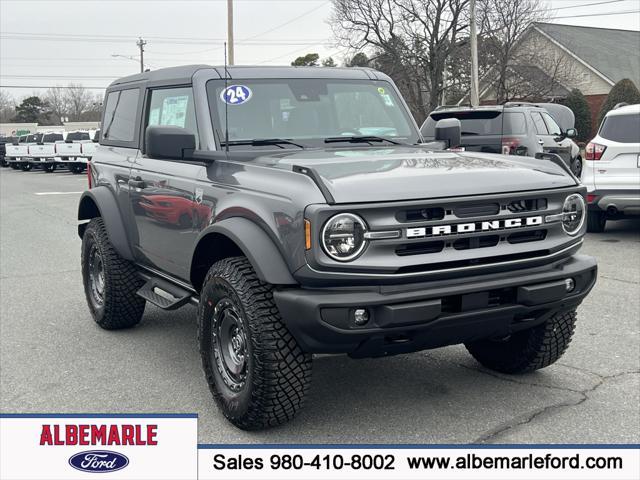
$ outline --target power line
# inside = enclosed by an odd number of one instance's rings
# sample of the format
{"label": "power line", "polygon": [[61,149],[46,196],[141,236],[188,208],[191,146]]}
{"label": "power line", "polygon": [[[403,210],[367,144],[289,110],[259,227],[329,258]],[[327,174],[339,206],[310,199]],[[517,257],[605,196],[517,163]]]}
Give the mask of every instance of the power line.
{"label": "power line", "polygon": [[586,14],[566,16],[556,17],[551,18],[550,20],[566,19],[584,17],[604,16],[615,15],[623,15],[633,13],[640,13],[640,9],[638,10],[630,10],[615,12],[610,12],[598,13]]}

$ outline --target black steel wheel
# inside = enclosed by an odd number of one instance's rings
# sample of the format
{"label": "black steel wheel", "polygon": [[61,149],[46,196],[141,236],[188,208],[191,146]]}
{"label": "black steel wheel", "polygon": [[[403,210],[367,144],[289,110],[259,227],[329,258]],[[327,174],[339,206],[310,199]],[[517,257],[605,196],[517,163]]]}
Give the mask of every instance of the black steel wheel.
{"label": "black steel wheel", "polygon": [[198,336],[204,372],[215,401],[226,418],[239,428],[250,430],[261,429],[281,424],[291,420],[302,406],[310,384],[311,370],[311,355],[303,351],[285,325],[273,300],[273,287],[259,279],[249,261],[244,257],[234,257],[221,260],[213,265],[208,272],[201,290],[198,311]]}

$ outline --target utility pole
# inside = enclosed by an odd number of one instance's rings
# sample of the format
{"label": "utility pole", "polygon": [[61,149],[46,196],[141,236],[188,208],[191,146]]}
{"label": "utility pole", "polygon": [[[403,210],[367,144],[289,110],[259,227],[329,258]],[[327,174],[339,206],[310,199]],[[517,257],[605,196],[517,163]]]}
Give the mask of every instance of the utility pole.
{"label": "utility pole", "polygon": [[227,28],[228,40],[227,42],[228,46],[228,65],[234,65],[234,46],[233,23],[233,0],[227,0]]}
{"label": "utility pole", "polygon": [[472,107],[476,107],[479,105],[478,64],[477,39],[476,24],[476,19],[475,0],[470,0],[470,38],[471,60],[471,78],[470,101]]}
{"label": "utility pole", "polygon": [[137,40],[136,44],[139,48],[140,52],[140,73],[144,72],[144,46],[148,43],[141,38],[143,37],[139,37],[138,42]]}

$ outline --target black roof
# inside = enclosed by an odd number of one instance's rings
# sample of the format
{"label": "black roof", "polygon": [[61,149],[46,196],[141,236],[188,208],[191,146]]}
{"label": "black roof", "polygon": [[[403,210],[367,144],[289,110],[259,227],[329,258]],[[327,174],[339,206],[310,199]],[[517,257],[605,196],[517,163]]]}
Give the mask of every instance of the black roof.
{"label": "black roof", "polygon": [[[228,78],[233,79],[285,78],[330,78],[376,80],[389,80],[389,77],[382,73],[369,68],[357,67],[344,68],[338,67],[304,67],[282,66],[227,66]],[[141,73],[120,78],[111,83],[110,87],[135,82],[149,82],[190,83],[194,74],[200,70],[210,70],[213,78],[224,78],[224,66],[213,66],[201,64],[165,68]]]}

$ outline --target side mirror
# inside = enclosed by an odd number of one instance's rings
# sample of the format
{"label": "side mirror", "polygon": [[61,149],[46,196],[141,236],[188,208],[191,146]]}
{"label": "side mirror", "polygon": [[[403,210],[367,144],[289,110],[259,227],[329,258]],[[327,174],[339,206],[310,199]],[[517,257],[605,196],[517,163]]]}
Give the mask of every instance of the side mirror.
{"label": "side mirror", "polygon": [[438,121],[435,126],[435,140],[445,142],[446,148],[458,147],[461,143],[461,123],[459,119],[455,118],[446,118]]}
{"label": "side mirror", "polygon": [[145,134],[145,147],[147,156],[154,158],[160,158],[180,160],[190,156],[195,148],[196,143],[194,134],[190,133],[184,128],[173,126],[166,126],[154,125],[147,127]]}
{"label": "side mirror", "polygon": [[574,128],[570,128],[566,130],[564,136],[567,138],[576,138],[578,134],[577,130]]}

